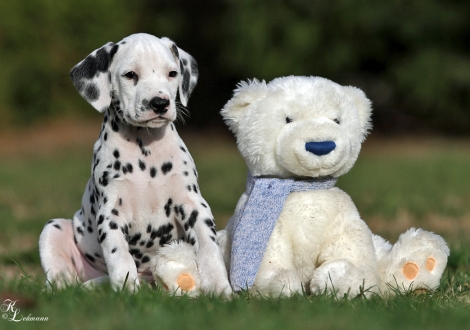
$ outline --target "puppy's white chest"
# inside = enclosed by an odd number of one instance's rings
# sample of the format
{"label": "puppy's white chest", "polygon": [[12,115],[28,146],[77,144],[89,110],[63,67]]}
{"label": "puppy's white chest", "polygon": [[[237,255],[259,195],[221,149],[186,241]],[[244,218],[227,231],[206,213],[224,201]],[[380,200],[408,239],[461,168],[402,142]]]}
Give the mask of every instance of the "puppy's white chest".
{"label": "puppy's white chest", "polygon": [[128,221],[139,222],[148,222],[150,218],[161,218],[166,210],[161,206],[167,204],[169,199],[175,200],[179,199],[181,191],[197,189],[197,180],[193,161],[186,148],[174,129],[171,125],[162,132],[149,132],[145,130],[137,130],[130,132],[123,132],[118,136],[114,135],[110,136],[111,140],[101,144],[97,156],[106,159],[105,163],[95,169],[95,182],[102,183],[108,181],[104,190],[117,195],[108,197],[121,211]]}

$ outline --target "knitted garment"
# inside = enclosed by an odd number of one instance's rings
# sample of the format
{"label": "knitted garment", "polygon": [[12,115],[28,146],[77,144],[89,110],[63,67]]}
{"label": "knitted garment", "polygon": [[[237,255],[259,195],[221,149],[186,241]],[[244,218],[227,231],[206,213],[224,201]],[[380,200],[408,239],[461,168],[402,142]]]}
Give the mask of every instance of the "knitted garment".
{"label": "knitted garment", "polygon": [[230,274],[230,278],[233,290],[238,291],[245,289],[249,289],[254,283],[255,278],[262,260],[270,237],[284,205],[286,199],[291,192],[298,192],[333,188],[336,182],[336,178],[328,177],[305,180],[253,177],[248,173],[247,182],[247,188],[248,198],[245,204],[234,216],[234,225],[232,235],[232,244]]}

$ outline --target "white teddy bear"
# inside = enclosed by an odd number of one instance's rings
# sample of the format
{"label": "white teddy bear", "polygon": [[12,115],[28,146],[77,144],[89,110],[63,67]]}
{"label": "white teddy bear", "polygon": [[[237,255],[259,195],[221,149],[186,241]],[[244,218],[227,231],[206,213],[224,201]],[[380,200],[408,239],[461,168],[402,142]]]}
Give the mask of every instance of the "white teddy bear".
{"label": "white teddy bear", "polygon": [[[334,185],[337,177],[348,172],[354,164],[370,127],[371,103],[360,89],[342,86],[321,77],[290,77],[276,78],[268,84],[256,80],[240,83],[232,98],[221,111],[223,118],[236,137],[239,150],[248,167],[247,189],[238,202],[235,213],[224,230],[218,232],[218,237],[234,291],[246,290],[268,296],[289,295],[305,292],[313,294],[329,293],[341,298],[345,293],[351,298],[361,293],[368,297],[375,292],[385,297],[399,291],[437,288],[446,265],[449,250],[444,240],[438,235],[419,229],[412,229],[401,235],[397,243],[393,246],[379,236],[373,235],[360,216],[350,197]],[[161,250],[152,261],[155,279],[170,291],[195,295],[200,294],[193,249],[189,246],[173,244]],[[163,274],[171,274],[171,278],[162,281]]]}

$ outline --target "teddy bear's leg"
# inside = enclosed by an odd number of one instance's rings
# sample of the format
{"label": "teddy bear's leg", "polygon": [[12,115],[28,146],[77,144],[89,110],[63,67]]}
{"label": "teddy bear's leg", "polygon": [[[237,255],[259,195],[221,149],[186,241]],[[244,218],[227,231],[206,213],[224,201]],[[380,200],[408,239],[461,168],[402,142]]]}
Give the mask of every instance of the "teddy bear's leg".
{"label": "teddy bear's leg", "polygon": [[349,298],[353,298],[360,294],[364,294],[367,298],[378,291],[377,282],[375,278],[373,269],[368,270],[354,266],[350,261],[342,259],[344,260],[336,260],[323,263],[320,267],[315,270],[313,277],[310,283],[310,289],[312,294],[317,295],[325,293],[334,295],[339,298],[344,297],[345,294]]}
{"label": "teddy bear's leg", "polygon": [[289,297],[295,294],[301,294],[303,291],[301,278],[295,269],[290,269],[270,267],[270,270],[261,269],[256,278],[255,283],[251,289],[250,287],[250,292],[260,294],[261,296],[278,297],[280,296]]}
{"label": "teddy bear's leg", "polygon": [[404,292],[410,290],[425,290],[434,289],[439,286],[440,280],[446,266],[449,253],[449,249],[443,238],[430,232],[419,229],[411,228],[400,236],[397,242],[391,248],[389,252],[378,258],[379,266],[379,270],[383,282],[382,287],[384,295],[392,295],[399,291]]}
{"label": "teddy bear's leg", "polygon": [[200,292],[200,282],[196,262],[196,257],[194,249],[192,245],[182,241],[173,242],[161,248],[151,260],[150,263],[151,270],[156,283],[165,289],[168,293],[179,295],[187,294],[190,296],[197,296]]}
{"label": "teddy bear's leg", "polygon": [[347,294],[348,298],[353,298],[361,293],[368,297],[379,291],[380,278],[378,270],[372,235],[366,224],[358,217],[351,216],[346,213],[340,213],[337,218],[339,225],[331,228],[322,243],[323,247],[317,259],[319,265],[313,272],[312,280],[310,282],[310,289],[312,294],[320,294],[324,293],[333,294],[340,298]]}
{"label": "teddy bear's leg", "polygon": [[219,230],[217,233],[217,240],[222,253],[225,265],[228,273],[230,273],[231,251],[231,238],[227,230],[223,229],[224,230]]}

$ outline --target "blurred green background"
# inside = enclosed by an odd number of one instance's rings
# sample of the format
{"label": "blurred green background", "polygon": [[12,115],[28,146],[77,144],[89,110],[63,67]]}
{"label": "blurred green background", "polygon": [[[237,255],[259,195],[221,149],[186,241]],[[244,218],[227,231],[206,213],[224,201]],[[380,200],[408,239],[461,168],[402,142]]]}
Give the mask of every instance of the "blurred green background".
{"label": "blurred green background", "polygon": [[[318,329],[462,329],[469,325],[470,282],[470,1],[444,0],[171,0],[0,0],[0,179],[0,304],[8,297],[15,297],[23,313],[52,318],[43,328],[114,328],[231,329],[313,328]],[[342,84],[360,87],[372,101],[374,128],[352,170],[338,181],[338,186],[349,194],[371,230],[394,243],[400,234],[411,227],[421,227],[443,236],[452,249],[439,291],[421,295],[404,295],[391,300],[371,300],[335,301],[319,298],[257,301],[243,298],[225,302],[207,299],[171,299],[153,291],[141,290],[138,295],[114,295],[108,292],[89,292],[73,290],[47,295],[42,291],[45,280],[38,253],[38,237],[47,220],[57,217],[70,218],[79,207],[84,188],[89,177],[93,143],[99,133],[101,116],[75,92],[68,74],[71,68],[93,51],[109,41],[116,42],[137,31],[168,37],[198,60],[200,72],[199,82],[189,102],[190,118],[177,126],[195,161],[200,177],[201,192],[211,207],[219,229],[224,228],[245,186],[246,168],[231,134],[223,124],[219,112],[240,80],[255,78],[268,80],[285,75],[320,75]],[[30,322],[30,329],[41,328],[40,324]],[[0,329],[9,323],[0,319]]]}
{"label": "blurred green background", "polygon": [[249,78],[269,79],[285,75],[314,75],[323,76],[342,84],[349,84],[362,88],[374,103],[374,132],[393,133],[422,132],[467,135],[470,131],[470,1],[446,0],[335,0],[323,1],[301,0],[174,0],[170,1],[148,0],[85,0],[71,1],[37,0],[0,1],[0,62],[3,68],[0,80],[0,128],[27,124],[56,116],[97,116],[75,91],[68,77],[69,70],[92,51],[109,41],[117,42],[129,34],[140,32],[169,37],[197,59],[200,69],[200,81],[190,102],[191,118],[188,122],[189,127],[204,128],[223,125],[218,111],[230,97],[237,81]]}

